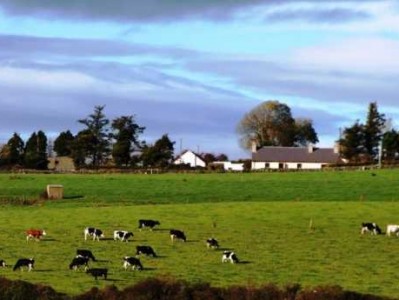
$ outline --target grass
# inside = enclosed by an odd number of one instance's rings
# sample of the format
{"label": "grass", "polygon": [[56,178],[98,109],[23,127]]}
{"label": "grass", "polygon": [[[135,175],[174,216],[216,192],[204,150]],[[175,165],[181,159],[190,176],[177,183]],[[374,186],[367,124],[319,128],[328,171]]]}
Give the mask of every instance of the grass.
{"label": "grass", "polygon": [[[398,223],[399,202],[398,171],[382,170],[372,176],[370,172],[328,172],[245,174],[89,175],[54,175],[0,174],[0,199],[4,199],[0,212],[0,258],[12,265],[19,257],[35,257],[36,269],[32,272],[13,272],[11,268],[0,269],[0,274],[8,278],[48,284],[59,291],[74,295],[88,290],[93,286],[103,287],[112,284],[122,288],[147,277],[160,276],[187,280],[193,282],[206,281],[216,286],[243,285],[259,285],[270,282],[283,286],[290,283],[299,283],[305,287],[323,284],[338,285],[358,292],[397,297],[399,293],[397,282],[397,253],[398,237],[360,235],[360,222],[375,221],[385,230],[386,224]],[[91,266],[110,268],[109,281],[97,281],[80,271],[70,271],[68,266],[78,248],[90,248],[100,261]],[[145,268],[143,272],[125,271],[122,267],[122,256],[133,255],[137,244],[151,245],[160,257],[155,259],[146,257],[140,258]],[[36,200],[47,184],[64,184],[66,200],[41,202],[29,207],[21,199]],[[205,240],[212,236],[218,239],[223,249],[233,249],[243,263],[235,265],[221,263],[221,250],[206,249]],[[87,226],[95,226],[105,231],[106,239],[99,242],[83,241],[83,229]],[[24,232],[27,228],[44,228],[48,234],[41,242],[26,242]],[[159,219],[162,225],[155,231],[137,231],[137,221],[141,218]],[[128,244],[112,240],[112,232],[117,229],[132,230],[135,236]],[[172,245],[168,233],[169,228],[184,229],[188,239],[187,243],[176,242]],[[19,205],[9,205],[16,198]],[[308,228],[311,220],[313,228]]]}

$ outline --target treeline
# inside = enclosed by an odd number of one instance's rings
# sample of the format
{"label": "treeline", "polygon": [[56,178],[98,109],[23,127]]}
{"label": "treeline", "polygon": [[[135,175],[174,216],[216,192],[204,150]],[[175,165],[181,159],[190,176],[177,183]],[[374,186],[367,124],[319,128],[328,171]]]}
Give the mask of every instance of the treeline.
{"label": "treeline", "polygon": [[378,110],[377,102],[371,102],[368,107],[368,112],[364,123],[357,119],[354,124],[348,127],[345,127],[338,141],[340,148],[340,153],[343,158],[352,163],[358,163],[362,164],[367,163],[373,163],[377,161],[387,163],[396,163],[399,157],[399,132],[392,127],[391,120],[386,118],[385,114],[380,113]]}
{"label": "treeline", "polygon": [[13,281],[0,276],[0,299],[6,300],[17,299],[44,300],[117,300],[129,299],[154,300],[238,300],[242,299],[249,300],[363,300],[388,300],[392,298],[377,296],[344,290],[338,286],[324,286],[302,289],[300,285],[296,284],[286,286],[281,288],[273,284],[268,284],[258,287],[238,286],[234,286],[223,288],[212,287],[207,283],[198,283],[192,284],[182,281],[153,278],[146,279],[134,285],[125,288],[121,290],[114,286],[109,286],[101,290],[95,287],[80,295],[72,296],[57,292],[50,287],[39,284],[34,284],[19,280]]}
{"label": "treeline", "polygon": [[[0,167],[9,169],[17,167],[41,170],[46,170],[48,165],[48,157],[54,153],[58,156],[69,156],[73,161],[75,168],[97,168],[109,166],[114,166],[120,168],[148,167],[155,168],[166,168],[170,166],[174,157],[174,146],[175,142],[171,141],[168,135],[164,134],[152,144],[148,144],[140,138],[146,128],[137,124],[134,115],[121,116],[109,121],[104,112],[105,106],[95,106],[93,113],[85,118],[77,121],[85,127],[74,136],[69,129],[60,133],[56,139],[51,144],[43,131],[33,132],[25,143],[19,134],[15,133],[0,150]],[[208,162],[222,158],[227,159],[226,155],[218,156],[208,153],[202,154]]]}

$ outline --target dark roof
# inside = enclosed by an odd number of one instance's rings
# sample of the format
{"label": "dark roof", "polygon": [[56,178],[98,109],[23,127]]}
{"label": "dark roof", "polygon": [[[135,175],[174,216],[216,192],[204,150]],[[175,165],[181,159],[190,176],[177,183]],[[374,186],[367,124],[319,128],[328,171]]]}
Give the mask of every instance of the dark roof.
{"label": "dark roof", "polygon": [[339,154],[334,152],[334,148],[319,148],[313,147],[313,151],[311,152],[308,147],[262,147],[252,154],[252,160],[259,162],[287,162],[310,163],[327,163],[332,164],[341,162]]}

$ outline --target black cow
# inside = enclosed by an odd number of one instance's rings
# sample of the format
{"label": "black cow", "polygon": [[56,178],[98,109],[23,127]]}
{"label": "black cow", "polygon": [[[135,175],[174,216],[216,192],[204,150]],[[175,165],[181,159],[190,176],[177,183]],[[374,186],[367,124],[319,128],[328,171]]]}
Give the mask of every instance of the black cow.
{"label": "black cow", "polygon": [[176,239],[181,240],[185,242],[186,242],[186,237],[183,231],[177,230],[175,229],[171,229],[170,231],[170,235],[172,242]]}
{"label": "black cow", "polygon": [[214,238],[210,238],[206,240],[206,244],[208,248],[212,248],[214,249],[219,248],[219,244],[217,240]]}
{"label": "black cow", "polygon": [[87,236],[89,236],[93,237],[93,240],[96,240],[96,238],[99,242],[100,237],[104,237],[102,230],[91,227],[86,227],[84,230],[84,239],[87,240]]}
{"label": "black cow", "polygon": [[224,251],[222,256],[222,260],[223,264],[225,262],[231,262],[233,264],[238,263],[239,261],[235,253],[231,251]]}
{"label": "black cow", "polygon": [[131,266],[132,268],[132,270],[143,270],[143,267],[139,259],[135,257],[127,256],[123,258],[123,267],[124,267],[126,271],[126,269]]}
{"label": "black cow", "polygon": [[119,240],[123,242],[123,241],[128,242],[128,239],[131,237],[133,237],[133,233],[128,231],[126,231],[116,230],[118,231],[114,231],[114,240]]}
{"label": "black cow", "polygon": [[78,255],[78,256],[73,259],[69,266],[69,269],[72,269],[77,270],[79,267],[84,266],[84,269],[87,270],[88,266],[89,258]]}
{"label": "black cow", "polygon": [[13,271],[14,271],[18,269],[23,270],[23,267],[27,267],[29,272],[30,271],[34,268],[34,260],[33,258],[29,259],[25,258],[20,258],[22,259],[18,259],[18,260],[15,265],[14,264]]}
{"label": "black cow", "polygon": [[139,225],[138,227],[140,230],[146,227],[149,227],[151,231],[154,227],[161,224],[160,223],[160,222],[156,220],[149,220],[141,219],[138,221]]}
{"label": "black cow", "polygon": [[96,261],[96,259],[90,250],[82,249],[78,249],[76,250],[77,258],[78,256],[88,258],[93,260],[91,261]]}
{"label": "black cow", "polygon": [[136,256],[143,254],[148,256],[152,255],[150,256],[156,257],[156,254],[151,246],[142,246],[138,245],[140,246],[136,246]]}
{"label": "black cow", "polygon": [[91,274],[95,279],[96,281],[98,277],[104,277],[104,280],[107,280],[108,270],[109,269],[103,268],[93,268],[91,269],[87,269],[86,272],[87,274]]}
{"label": "black cow", "polygon": [[369,232],[374,235],[381,234],[382,232],[379,226],[375,223],[365,222],[366,223],[362,223],[361,234],[365,234],[363,233]]}

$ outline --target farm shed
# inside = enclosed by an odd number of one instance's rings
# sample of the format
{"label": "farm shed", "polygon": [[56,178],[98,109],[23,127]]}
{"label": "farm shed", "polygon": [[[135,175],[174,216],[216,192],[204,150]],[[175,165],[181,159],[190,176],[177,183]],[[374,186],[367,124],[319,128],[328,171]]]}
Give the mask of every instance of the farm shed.
{"label": "farm shed", "polygon": [[190,165],[190,167],[206,167],[206,164],[204,160],[197,154],[190,150],[186,150],[182,152],[173,162],[175,165],[186,164]]}
{"label": "farm shed", "polygon": [[307,147],[274,147],[270,146],[261,148],[256,150],[253,148],[251,170],[274,169],[283,169],[298,170],[302,169],[313,170],[321,169],[326,166],[341,163],[344,161],[340,158],[338,146],[331,148],[318,148],[311,145]]}

